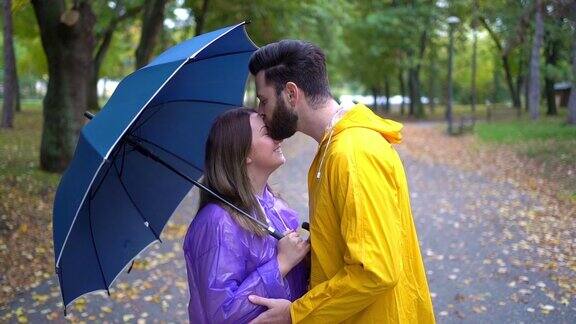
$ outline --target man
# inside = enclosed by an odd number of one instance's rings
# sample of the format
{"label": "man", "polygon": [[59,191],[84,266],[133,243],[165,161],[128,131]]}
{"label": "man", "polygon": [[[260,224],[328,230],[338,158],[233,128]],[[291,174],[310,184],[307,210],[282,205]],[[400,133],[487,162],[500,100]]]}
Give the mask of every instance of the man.
{"label": "man", "polygon": [[298,130],[314,138],[320,145],[308,175],[311,251],[311,268],[310,289],[304,296],[292,303],[286,300],[249,296],[253,303],[265,306],[269,309],[255,319],[254,323],[334,323],[338,322],[363,323],[434,323],[434,315],[415,228],[411,213],[407,183],[401,160],[391,144],[400,142],[402,125],[393,121],[381,119],[363,105],[357,105],[345,112],[331,96],[326,70],[324,53],[317,46],[303,41],[286,40],[264,46],[254,53],[250,61],[250,71],[256,78],[257,95],[260,101],[258,109],[265,119],[270,136],[278,140],[292,136]]}

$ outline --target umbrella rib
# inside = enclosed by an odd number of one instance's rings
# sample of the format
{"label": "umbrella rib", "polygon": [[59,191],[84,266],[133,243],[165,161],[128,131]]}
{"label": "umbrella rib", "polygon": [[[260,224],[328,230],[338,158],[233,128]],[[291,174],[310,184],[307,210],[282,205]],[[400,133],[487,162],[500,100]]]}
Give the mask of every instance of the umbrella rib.
{"label": "umbrella rib", "polygon": [[204,173],[204,170],[191,163],[178,155],[163,147],[155,143],[143,138],[132,135],[134,138],[140,141],[144,142],[153,146],[161,150],[178,159],[193,168],[200,172]]}
{"label": "umbrella rib", "polygon": [[[161,109],[156,109],[156,110],[143,120],[139,125],[135,125],[134,128],[133,132],[134,132],[138,131],[141,127],[142,126],[148,122],[152,117],[158,113]],[[165,104],[166,103],[159,103],[161,104],[157,104],[148,108],[147,109],[147,110],[151,110],[161,106]]]}
{"label": "umbrella rib", "polygon": [[125,162],[126,160],[126,145],[123,145],[122,152],[122,157],[120,169],[120,174],[123,174]]}
{"label": "umbrella rib", "polygon": [[116,165],[114,165],[114,168],[118,177],[118,179],[124,191],[128,197],[131,203],[137,211],[142,220],[147,224],[146,226],[152,233],[158,241],[162,242],[162,241],[159,236],[153,228],[149,221],[144,217],[144,215],[140,209],[135,202],[133,198],[130,193],[129,193],[125,184],[122,179],[121,173],[119,171]]}
{"label": "umbrella rib", "polygon": [[163,160],[154,153],[133,139],[128,136],[127,140],[136,150],[144,156],[149,158],[159,163],[183,178],[185,180],[195,185],[202,190],[208,193],[218,200],[260,226],[264,229],[271,235],[278,240],[282,239],[283,235],[278,233],[272,226],[268,226],[261,221],[255,218],[243,210],[234,205],[214,191],[176,169],[176,168]]}
{"label": "umbrella rib", "polygon": [[245,51],[227,52],[229,53],[215,55],[204,58],[200,58],[200,59],[193,58],[188,62],[185,64],[189,64],[205,60],[221,57],[234,55],[246,53],[251,53],[255,51],[253,50],[245,50]]}
{"label": "umbrella rib", "polygon": [[98,265],[104,284],[105,285],[108,296],[110,296],[110,293],[108,284],[105,277],[100,259],[97,247],[96,246],[93,229],[92,222],[91,203],[92,199],[90,197],[88,200],[88,214],[90,230],[92,244],[95,252],[97,261],[98,261]]}
{"label": "umbrella rib", "polygon": [[[105,173],[98,184],[96,184],[96,187],[88,197],[88,198],[92,198],[96,195],[107,176],[112,166],[111,166],[106,169]],[[115,153],[110,159],[112,161],[114,160],[120,151],[120,149],[118,149]],[[124,149],[125,151],[125,147],[124,145]],[[105,160],[105,161],[109,161],[109,160]],[[113,162],[110,163],[113,164]]]}

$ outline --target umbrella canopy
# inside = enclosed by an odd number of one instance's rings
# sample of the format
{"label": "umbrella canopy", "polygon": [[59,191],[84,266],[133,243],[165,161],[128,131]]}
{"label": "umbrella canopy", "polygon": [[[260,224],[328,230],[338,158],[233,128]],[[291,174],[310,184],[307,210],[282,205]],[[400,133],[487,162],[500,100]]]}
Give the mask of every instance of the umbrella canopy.
{"label": "umbrella canopy", "polygon": [[[226,110],[242,105],[248,70],[248,58],[257,48],[246,34],[245,24],[242,23],[195,37],[167,50],[146,66],[126,77],[100,112],[82,129],[73,160],[62,178],[55,197],[53,216],[53,234],[57,273],[65,306],[85,293],[98,290],[108,290],[120,272],[144,249],[157,240],[166,223],[180,202],[191,188],[192,183],[185,179],[198,179],[202,173],[205,141],[214,118]],[[142,153],[150,151],[176,169],[178,174]]]}

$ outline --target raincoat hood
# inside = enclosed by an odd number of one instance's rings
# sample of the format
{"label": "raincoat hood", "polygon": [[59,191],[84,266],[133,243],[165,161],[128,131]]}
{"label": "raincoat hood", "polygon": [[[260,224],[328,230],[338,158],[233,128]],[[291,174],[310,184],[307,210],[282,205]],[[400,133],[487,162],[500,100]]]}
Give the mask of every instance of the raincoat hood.
{"label": "raincoat hood", "polygon": [[[354,128],[359,128],[366,129],[378,132],[388,143],[393,144],[401,143],[402,137],[400,132],[403,127],[403,124],[387,119],[383,119],[373,113],[369,108],[362,104],[357,104],[344,112],[344,115],[337,121],[333,118],[331,124],[336,123],[333,127],[329,126],[329,130],[324,136],[320,144],[319,152],[322,152],[320,162],[316,174],[316,178],[320,180],[325,157],[330,145],[333,140],[337,140],[338,137],[343,131]],[[335,116],[336,118],[342,111],[338,111]]]}
{"label": "raincoat hood", "polygon": [[357,104],[348,111],[346,113],[341,120],[336,123],[333,130],[333,136],[337,136],[343,130],[355,127],[367,128],[379,132],[390,144],[396,144],[401,143],[402,137],[400,132],[403,127],[403,124],[387,119],[383,119],[374,114],[369,108],[362,104]]}

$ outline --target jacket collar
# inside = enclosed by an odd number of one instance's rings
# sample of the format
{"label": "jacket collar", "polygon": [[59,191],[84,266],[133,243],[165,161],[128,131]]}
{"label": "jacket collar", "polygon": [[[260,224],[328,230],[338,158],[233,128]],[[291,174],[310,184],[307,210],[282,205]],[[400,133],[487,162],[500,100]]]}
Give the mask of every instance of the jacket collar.
{"label": "jacket collar", "polygon": [[261,206],[266,210],[270,209],[274,206],[275,200],[275,198],[270,191],[268,185],[266,185],[265,189],[262,196],[261,197],[257,195],[257,198]]}

